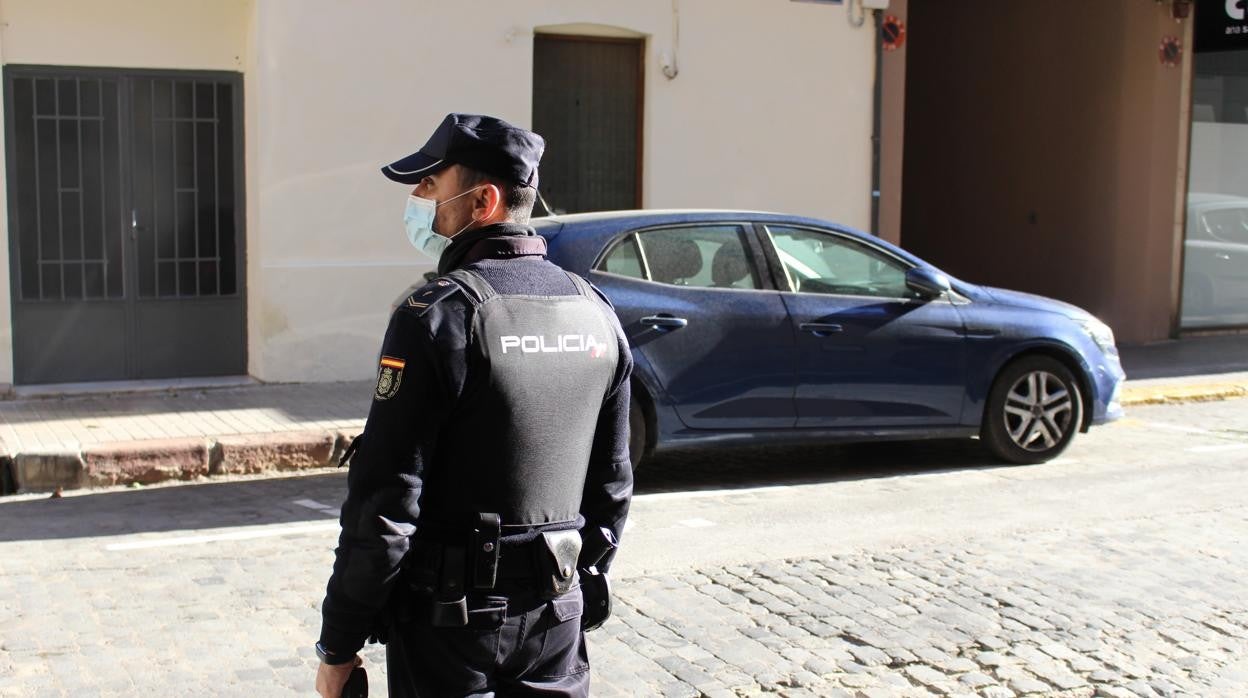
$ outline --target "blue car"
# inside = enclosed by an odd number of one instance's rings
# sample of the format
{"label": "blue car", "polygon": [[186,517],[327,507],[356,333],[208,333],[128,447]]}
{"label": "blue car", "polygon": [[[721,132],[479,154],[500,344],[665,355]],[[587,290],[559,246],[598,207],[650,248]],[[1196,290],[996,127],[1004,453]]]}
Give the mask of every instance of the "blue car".
{"label": "blue car", "polygon": [[632,423],[634,466],[657,451],[750,444],[979,437],[997,457],[1011,463],[1038,463],[1054,458],[1067,447],[1076,433],[1123,415],[1117,396],[1124,377],[1111,329],[1080,308],[1047,298],[963,282],[875,237],[821,220],[776,214],[735,211],[619,211],[535,218],[534,227],[548,240],[550,260],[593,281],[610,299],[634,350]]}

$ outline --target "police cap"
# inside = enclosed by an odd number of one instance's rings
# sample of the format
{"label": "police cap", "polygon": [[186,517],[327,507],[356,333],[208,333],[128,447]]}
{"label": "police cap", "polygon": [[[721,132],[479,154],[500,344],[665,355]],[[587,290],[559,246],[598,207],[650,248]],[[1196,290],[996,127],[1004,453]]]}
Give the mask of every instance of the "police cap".
{"label": "police cap", "polygon": [[452,113],[447,115],[426,143],[416,152],[382,168],[382,172],[390,179],[405,184],[418,184],[422,178],[453,164],[458,164],[500,179],[536,188],[538,181],[538,165],[546,144],[541,136],[493,117],[480,115]]}

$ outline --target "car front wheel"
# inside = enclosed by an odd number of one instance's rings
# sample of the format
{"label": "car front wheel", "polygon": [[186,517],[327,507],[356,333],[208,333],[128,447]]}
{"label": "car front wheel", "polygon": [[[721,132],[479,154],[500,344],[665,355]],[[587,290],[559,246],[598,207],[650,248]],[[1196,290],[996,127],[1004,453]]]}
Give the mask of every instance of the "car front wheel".
{"label": "car front wheel", "polygon": [[1021,359],[1009,365],[1000,373],[991,389],[981,430],[981,437],[996,456],[1015,464],[1035,464],[1053,459],[1067,447],[1082,423],[1083,405],[1077,380],[1061,362],[1047,356],[1034,356]]}

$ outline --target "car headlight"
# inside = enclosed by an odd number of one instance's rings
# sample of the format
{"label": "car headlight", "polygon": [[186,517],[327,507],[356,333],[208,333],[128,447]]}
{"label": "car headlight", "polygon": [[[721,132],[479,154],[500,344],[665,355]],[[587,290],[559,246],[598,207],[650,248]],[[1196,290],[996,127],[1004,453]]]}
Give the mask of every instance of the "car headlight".
{"label": "car headlight", "polygon": [[1112,353],[1116,352],[1116,348],[1114,336],[1112,329],[1107,325],[1101,321],[1095,318],[1090,318],[1080,322],[1083,329],[1099,348],[1108,353]]}

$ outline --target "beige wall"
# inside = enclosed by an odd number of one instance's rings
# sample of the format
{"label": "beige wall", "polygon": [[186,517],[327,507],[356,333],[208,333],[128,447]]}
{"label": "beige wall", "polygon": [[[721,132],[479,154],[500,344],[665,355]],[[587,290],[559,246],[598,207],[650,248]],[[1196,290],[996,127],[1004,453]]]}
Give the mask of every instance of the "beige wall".
{"label": "beige wall", "polygon": [[[6,63],[240,71],[244,72],[249,373],[271,381],[360,379],[371,376],[390,301],[431,267],[406,244],[401,225],[405,189],[381,177],[378,166],[418,148],[447,111],[488,112],[524,126],[530,123],[533,36],[536,29],[646,37],[643,199],[645,207],[725,207],[777,210],[823,217],[866,229],[870,222],[870,149],[874,31],[849,27],[844,7],[804,3],[706,0],[509,0],[367,0],[0,0],[0,43]],[[0,383],[11,377],[7,284],[0,292]],[[673,81],[663,77],[661,63],[674,58],[680,73]],[[679,48],[675,47],[674,10],[679,11]]]}
{"label": "beige wall", "polygon": [[1021,0],[1004,5],[990,0],[960,0],[955,3],[911,2],[907,89],[902,244],[966,280],[1039,293],[1076,303],[1108,321],[1124,343],[1162,339],[1171,335],[1177,301],[1179,196],[1186,134],[1182,96],[1187,66],[1168,68],[1159,64],[1158,47],[1164,35],[1179,34],[1189,48],[1190,21],[1176,25],[1167,5],[1123,0]]}
{"label": "beige wall", "polygon": [[0,27],[3,33],[5,63],[110,67],[242,70],[244,39],[251,0],[0,0]]}
{"label": "beige wall", "polygon": [[646,207],[734,207],[771,209],[822,216],[864,228],[869,225],[870,143],[873,32],[849,28],[842,7],[811,4],[679,0],[679,76],[670,81],[661,74],[660,55],[673,49],[672,1],[540,0],[437,2],[378,0],[363,5],[326,0],[262,0],[256,16],[254,63],[248,67],[249,209],[251,372],[265,380],[322,380],[371,377],[390,301],[431,267],[408,246],[400,228],[405,189],[380,177],[377,167],[418,148],[447,111],[488,112],[522,125],[530,124],[533,29],[591,22],[646,36],[643,200]]}

